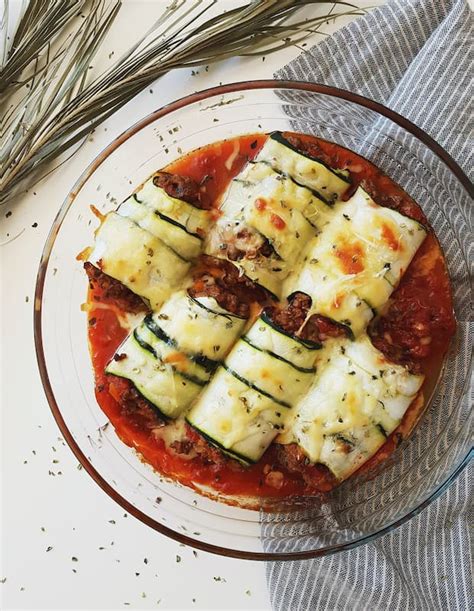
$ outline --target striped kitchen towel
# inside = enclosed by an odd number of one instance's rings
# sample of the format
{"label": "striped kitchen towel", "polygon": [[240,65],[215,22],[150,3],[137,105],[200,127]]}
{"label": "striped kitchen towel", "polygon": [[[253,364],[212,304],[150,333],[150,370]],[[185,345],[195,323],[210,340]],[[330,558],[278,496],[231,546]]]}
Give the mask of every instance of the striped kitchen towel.
{"label": "striped kitchen towel", "polygon": [[[472,15],[465,0],[390,0],[387,4],[370,12],[302,54],[275,74],[276,78],[319,82],[355,92],[383,103],[424,129],[450,153],[472,180],[473,174],[472,151]],[[468,466],[442,496],[409,521],[390,533],[355,549],[312,560],[266,563],[267,582],[273,608],[278,611],[347,610],[467,611],[471,606],[471,583],[469,522],[472,469]],[[464,261],[472,267],[472,230],[474,207],[470,199],[450,191],[457,203],[445,211],[446,216],[460,210],[459,217],[451,219],[460,243],[464,244]],[[469,354],[472,347],[473,325],[469,312],[460,322],[465,366],[469,370]],[[293,551],[286,543],[284,550],[277,541],[274,520],[262,526],[262,540],[266,551]],[[460,300],[465,299],[468,313],[470,300],[468,283],[465,275],[458,288]],[[450,396],[446,388],[445,395],[434,401],[433,410],[441,414]],[[327,523],[338,520],[324,504],[318,508],[320,518],[327,511]],[[453,387],[457,382],[457,371],[453,370],[445,385]],[[308,536],[308,550],[314,543],[314,537]],[[297,551],[305,551],[300,537]],[[324,541],[324,532],[318,536]]]}

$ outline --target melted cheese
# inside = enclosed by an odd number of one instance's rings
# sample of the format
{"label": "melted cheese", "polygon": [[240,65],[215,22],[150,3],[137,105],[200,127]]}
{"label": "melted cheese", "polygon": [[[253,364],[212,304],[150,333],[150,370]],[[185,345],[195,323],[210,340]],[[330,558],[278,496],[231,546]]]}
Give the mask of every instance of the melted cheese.
{"label": "melted cheese", "polygon": [[131,334],[117,351],[118,360],[112,359],[105,371],[131,380],[139,392],[155,405],[166,416],[174,418],[185,411],[209,380],[210,373],[207,367],[194,357],[203,355],[214,361],[221,360],[229,350],[245,323],[244,319],[233,316],[220,307],[214,299],[207,297],[192,299],[186,291],[177,291],[162,307],[159,312],[147,317]]}
{"label": "melted cheese", "polygon": [[172,219],[184,227],[191,233],[206,233],[212,222],[212,216],[210,211],[197,208],[191,204],[182,200],[177,199],[168,195],[165,190],[154,185],[152,178],[144,183],[142,188],[135,193],[136,198],[144,205],[154,212],[158,212]]}
{"label": "melted cheese", "polygon": [[312,372],[304,372],[296,369],[290,364],[276,357],[253,346],[246,341],[240,340],[234,347],[226,360],[226,365],[251,384],[290,406],[294,403],[294,400],[305,392],[309,386],[313,376]]}
{"label": "melted cheese", "polygon": [[347,189],[349,184],[347,172],[330,169],[320,162],[295,151],[289,144],[274,138],[282,139],[278,133],[269,137],[255,160],[267,163],[276,170],[290,176],[297,182],[315,191],[325,200],[330,203],[340,198]]}
{"label": "melted cheese", "polygon": [[179,255],[187,260],[191,260],[199,255],[201,251],[203,242],[202,238],[196,234],[192,234],[187,231],[184,226],[175,223],[166,216],[157,214],[153,209],[138,201],[135,196],[131,196],[120,205],[117,212],[122,216],[129,218],[142,228],[159,238]]}
{"label": "melted cheese", "polygon": [[176,341],[181,351],[188,354],[201,355],[216,361],[222,360],[228,352],[245,325],[245,319],[232,315],[221,308],[213,298],[203,297],[192,299],[186,291],[179,291],[174,294],[153,317],[157,324],[172,340]]}
{"label": "melted cheese", "polygon": [[250,461],[257,461],[276,436],[282,433],[291,408],[308,389],[314,376],[314,370],[311,366],[314,359],[314,350],[305,347],[298,340],[285,335],[259,318],[254,324],[243,339],[239,340],[226,359],[224,368],[219,370],[188,416],[189,421],[219,446]]}
{"label": "melted cheese", "polygon": [[371,310],[379,310],[387,301],[426,235],[424,228],[417,222],[389,209],[377,205],[360,187],[348,202],[338,204],[333,219],[325,226],[324,231],[310,242],[304,256],[302,267],[294,272],[287,278],[283,291],[286,296],[300,290],[313,298],[311,313],[319,313],[350,325],[355,335],[364,330],[372,315]]}
{"label": "melted cheese", "polygon": [[[397,427],[408,407],[419,391],[423,382],[423,376],[411,374],[404,367],[390,363],[371,343],[369,338],[363,335],[353,342],[347,339],[330,341],[321,355],[318,366],[319,370],[310,390],[301,400],[292,413],[290,426],[293,437],[312,461],[326,464],[338,479],[345,479],[380,448],[387,436]],[[288,442],[293,440],[287,436],[283,441]]]}
{"label": "melted cheese", "polygon": [[[295,266],[307,242],[328,223],[333,213],[331,206],[334,200],[346,190],[348,185],[347,173],[332,170],[321,163],[297,153],[291,148],[274,139],[278,135],[273,135],[268,140],[259,154],[256,162],[248,164],[231,184],[224,198],[222,209],[224,216],[212,229],[206,241],[205,248],[206,254],[230,260],[247,276],[279,297],[281,293],[281,283]],[[262,242],[256,243],[255,238],[259,235],[266,238],[276,253],[268,257],[257,254]],[[244,255],[237,260],[227,257],[227,248],[229,244],[235,245]],[[242,229],[253,230],[242,239]]]}
{"label": "melted cheese", "polygon": [[171,366],[177,373],[181,373],[185,376],[203,384],[208,383],[211,374],[206,370],[204,366],[190,359],[188,355],[181,351],[180,348],[157,337],[153,331],[148,327],[145,322],[137,327],[135,333],[138,339],[148,345],[149,345],[162,362]]}
{"label": "melted cheese", "polygon": [[159,409],[161,413],[170,418],[175,418],[187,408],[203,387],[178,374],[170,363],[165,362],[161,353],[155,355],[141,346],[132,333],[118,349],[117,354],[126,356],[117,360],[112,359],[106,368],[106,372],[131,380],[139,393]]}
{"label": "melted cheese", "polygon": [[89,260],[105,273],[121,282],[136,294],[147,299],[152,308],[158,308],[171,292],[179,286],[189,269],[189,264],[184,261],[159,239],[140,227],[130,220],[110,211],[105,217],[96,234],[95,244]]}
{"label": "melted cheese", "polygon": [[373,308],[378,309],[385,303],[426,236],[426,232],[420,224],[392,210],[377,205],[360,187],[354,196],[346,203],[339,204],[335,217],[315,243],[309,254],[310,260],[315,261],[325,272],[332,272],[335,276],[346,279],[354,291],[363,299],[367,300]]}
{"label": "melted cheese", "polygon": [[373,316],[372,310],[368,303],[362,299],[352,289],[352,276],[338,276],[322,268],[318,260],[310,257],[301,268],[289,276],[284,285],[283,290],[283,295],[290,295],[296,292],[304,292],[312,298],[312,305],[307,317],[315,313],[321,314],[347,326],[353,334],[357,335],[363,331]]}
{"label": "melted cheese", "polygon": [[247,225],[254,228],[267,238],[278,255],[290,267],[294,265],[304,246],[310,238],[314,236],[316,232],[314,228],[299,211],[289,208],[279,200],[267,198],[256,198],[245,208],[244,219]]}
{"label": "melted cheese", "polygon": [[276,354],[300,368],[309,369],[313,367],[318,347],[310,346],[299,340],[293,338],[282,331],[272,326],[263,318],[259,318],[246,333],[246,338],[254,345],[263,350],[269,351]]}
{"label": "melted cheese", "polygon": [[283,425],[283,416],[285,409],[270,398],[259,393],[245,384],[224,368],[220,368],[187,416],[187,420],[196,428],[207,436],[217,445],[245,462],[254,462],[258,461],[277,434]]}
{"label": "melted cheese", "polygon": [[240,174],[232,182],[226,194],[222,209],[225,214],[231,217],[238,217],[242,215],[246,206],[251,204],[257,200],[280,202],[284,207],[299,211],[315,228],[320,229],[329,221],[333,214],[333,208],[321,200],[308,188],[298,184],[288,175],[276,172],[269,164],[262,162],[248,164]]}

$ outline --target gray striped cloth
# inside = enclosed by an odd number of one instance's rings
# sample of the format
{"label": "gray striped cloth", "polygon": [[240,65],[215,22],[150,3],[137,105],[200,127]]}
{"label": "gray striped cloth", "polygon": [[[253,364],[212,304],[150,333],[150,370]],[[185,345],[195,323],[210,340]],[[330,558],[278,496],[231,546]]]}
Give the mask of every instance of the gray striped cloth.
{"label": "gray striped cloth", "polygon": [[[422,127],[449,152],[472,179],[473,174],[472,153],[472,17],[465,0],[390,0],[387,4],[358,19],[300,56],[275,74],[277,78],[318,82],[353,91],[383,103]],[[273,608],[280,611],[335,610],[466,610],[470,608],[472,591],[471,552],[468,524],[472,508],[469,502],[473,470],[468,466],[441,497],[408,522],[392,532],[355,549],[312,560],[266,563],[267,582]],[[459,199],[453,194],[462,209],[462,220],[453,220],[461,240],[468,244],[465,256],[472,266],[472,224],[474,208],[470,199]],[[274,534],[278,525],[262,526],[262,540],[266,551],[283,551]],[[472,325],[468,314],[461,324],[462,348],[468,356],[472,338]],[[463,292],[468,307],[468,288],[465,275],[456,290]],[[443,411],[443,400],[438,400],[433,409]],[[456,385],[455,371],[450,384]],[[308,537],[308,547],[315,543]]]}

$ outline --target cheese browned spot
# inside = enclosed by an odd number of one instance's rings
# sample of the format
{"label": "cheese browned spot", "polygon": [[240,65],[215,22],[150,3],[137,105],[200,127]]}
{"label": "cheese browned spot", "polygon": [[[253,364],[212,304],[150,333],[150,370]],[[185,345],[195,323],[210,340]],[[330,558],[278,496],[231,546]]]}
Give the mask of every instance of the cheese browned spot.
{"label": "cheese browned spot", "polygon": [[335,256],[339,261],[339,265],[343,274],[357,274],[362,272],[365,268],[364,262],[365,258],[365,254],[362,244],[356,240],[353,240],[349,237],[343,236],[340,241],[340,245],[335,249]]}

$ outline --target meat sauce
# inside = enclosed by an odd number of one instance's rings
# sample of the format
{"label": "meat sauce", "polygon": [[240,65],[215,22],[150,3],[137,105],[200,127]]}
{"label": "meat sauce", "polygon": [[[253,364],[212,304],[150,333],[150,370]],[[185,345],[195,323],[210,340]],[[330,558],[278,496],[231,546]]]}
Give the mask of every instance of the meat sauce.
{"label": "meat sauce", "polygon": [[[187,428],[185,441],[166,444],[159,432],[165,426],[145,401],[140,399],[129,381],[104,374],[105,367],[130,330],[123,324],[124,314],[141,309],[132,295],[121,298],[115,287],[95,276],[93,270],[88,270],[91,281],[88,294],[88,335],[94,371],[97,401],[124,443],[136,449],[144,460],[165,476],[201,491],[206,487],[222,495],[258,499],[278,499],[328,491],[338,483],[323,465],[309,465],[297,447],[272,444],[259,462],[246,469],[209,446],[197,433]],[[286,137],[303,152],[321,159],[332,167],[350,170],[353,183],[348,198],[360,184],[380,204],[394,209],[424,224],[430,231],[390,300],[384,315],[373,321],[368,330],[374,345],[390,359],[426,376],[421,392],[425,400],[414,400],[400,425],[389,437],[383,447],[360,470],[370,469],[386,459],[411,431],[435,387],[450,340],[455,331],[450,284],[441,248],[420,207],[400,188],[371,163],[349,150],[317,138],[287,133]],[[165,172],[188,177],[185,187],[197,183],[199,187],[199,207],[215,210],[219,218],[218,204],[228,184],[242,169],[247,161],[254,158],[266,140],[266,135],[256,134],[216,143],[197,150],[169,165]],[[261,309],[271,304],[265,292],[235,275],[231,264],[202,256],[194,268],[192,293],[214,295],[221,305],[254,319]],[[325,317],[314,316],[306,325],[306,338],[322,340],[342,333],[340,329]],[[297,297],[284,311],[272,305],[270,309],[275,322],[284,326],[298,323],[298,307],[305,307],[303,298]],[[235,283],[231,293],[218,288],[225,281]],[[163,175],[162,182],[176,188],[167,176]],[[186,188],[187,198],[196,201]],[[198,450],[189,453],[192,445]]]}

